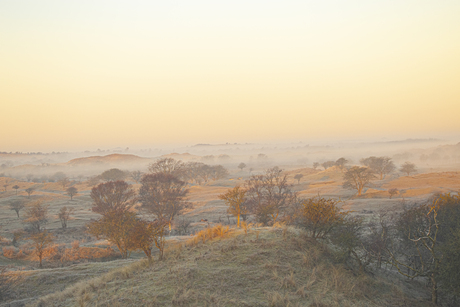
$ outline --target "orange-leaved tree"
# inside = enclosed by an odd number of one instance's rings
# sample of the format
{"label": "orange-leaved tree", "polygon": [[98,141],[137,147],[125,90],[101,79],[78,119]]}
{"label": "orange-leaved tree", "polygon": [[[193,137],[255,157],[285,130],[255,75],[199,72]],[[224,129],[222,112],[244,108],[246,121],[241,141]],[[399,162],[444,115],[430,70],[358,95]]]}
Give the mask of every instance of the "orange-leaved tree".
{"label": "orange-leaved tree", "polygon": [[39,267],[42,268],[42,260],[44,257],[46,249],[53,241],[54,238],[53,235],[46,230],[45,230],[41,232],[37,232],[31,235],[30,238],[35,249],[35,252],[39,259]]}
{"label": "orange-leaved tree", "polygon": [[228,207],[227,212],[237,217],[237,227],[240,227],[240,216],[248,214],[248,210],[245,202],[246,200],[245,195],[247,191],[239,186],[237,186],[232,189],[229,189],[226,193],[219,195],[220,199],[224,200],[224,201]]}
{"label": "orange-leaved tree", "polygon": [[138,219],[135,223],[131,230],[130,248],[135,249],[139,249],[143,251],[150,260],[152,259],[151,252],[152,254],[152,248],[154,244],[159,250],[159,259],[162,260],[165,243],[164,237],[165,235],[165,228],[168,224],[168,221],[157,220],[153,222]]}
{"label": "orange-leaved tree", "polygon": [[316,197],[314,198],[306,199],[300,204],[302,205],[301,212],[300,223],[310,234],[311,238],[316,239],[320,239],[324,238],[337,226],[342,222],[347,214],[347,212],[343,212],[336,206],[339,202],[338,200]]}

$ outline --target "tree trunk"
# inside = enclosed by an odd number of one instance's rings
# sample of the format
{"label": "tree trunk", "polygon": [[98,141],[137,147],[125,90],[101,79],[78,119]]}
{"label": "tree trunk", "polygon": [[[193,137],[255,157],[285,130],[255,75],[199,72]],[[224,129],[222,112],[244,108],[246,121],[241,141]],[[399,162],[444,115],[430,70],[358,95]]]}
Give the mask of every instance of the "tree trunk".
{"label": "tree trunk", "polygon": [[238,214],[237,217],[237,227],[240,228],[240,214]]}
{"label": "tree trunk", "polygon": [[432,273],[431,278],[432,287],[431,300],[434,305],[437,306],[437,282],[435,278],[434,273]]}

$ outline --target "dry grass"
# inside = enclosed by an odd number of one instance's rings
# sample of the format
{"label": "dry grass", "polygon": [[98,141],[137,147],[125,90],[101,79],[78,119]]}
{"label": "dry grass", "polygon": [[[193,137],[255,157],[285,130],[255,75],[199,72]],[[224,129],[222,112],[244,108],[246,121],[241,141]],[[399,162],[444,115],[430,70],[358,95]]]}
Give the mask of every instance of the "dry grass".
{"label": "dry grass", "polygon": [[60,292],[54,293],[35,301],[31,306],[424,306],[424,303],[406,298],[403,293],[390,284],[365,275],[355,276],[341,265],[334,263],[328,251],[327,247],[300,237],[297,230],[290,227],[258,229],[258,240],[254,231],[245,235],[243,230],[232,230],[220,226],[205,230],[197,235],[198,240],[171,244],[165,253],[166,259],[160,262],[150,263],[145,260],[138,261],[95,278],[77,283]]}

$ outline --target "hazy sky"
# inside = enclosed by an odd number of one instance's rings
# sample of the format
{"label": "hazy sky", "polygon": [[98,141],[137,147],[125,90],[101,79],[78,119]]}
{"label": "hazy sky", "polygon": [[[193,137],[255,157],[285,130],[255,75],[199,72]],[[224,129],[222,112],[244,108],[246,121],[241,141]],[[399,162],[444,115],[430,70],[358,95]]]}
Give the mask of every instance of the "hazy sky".
{"label": "hazy sky", "polygon": [[159,143],[190,143],[251,142],[258,140],[305,140],[324,137],[363,137],[434,136],[444,134],[460,134],[460,0],[440,0],[287,1],[202,1],[198,0],[152,1],[46,1],[1,0],[0,5],[0,151],[42,151],[120,147],[152,146]]}

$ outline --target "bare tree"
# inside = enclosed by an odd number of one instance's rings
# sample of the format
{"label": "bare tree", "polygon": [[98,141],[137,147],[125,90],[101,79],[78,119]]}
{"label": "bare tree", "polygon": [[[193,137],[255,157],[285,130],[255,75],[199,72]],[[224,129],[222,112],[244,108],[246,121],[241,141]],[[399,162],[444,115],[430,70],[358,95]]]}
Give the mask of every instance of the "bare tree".
{"label": "bare tree", "polygon": [[30,198],[30,195],[36,190],[32,187],[30,187],[26,189],[25,190],[28,195],[28,198]]}
{"label": "bare tree", "polygon": [[60,209],[58,216],[61,222],[62,228],[65,229],[67,228],[67,223],[70,218],[70,215],[74,213],[75,209],[73,208],[68,208],[65,206]]}
{"label": "bare tree", "polygon": [[70,179],[69,181],[68,177],[64,177],[60,179],[59,178],[58,183],[63,186],[62,187],[64,190],[70,183]]}
{"label": "bare tree", "polygon": [[33,232],[41,232],[42,228],[48,221],[48,206],[43,205],[42,201],[37,201],[27,206],[25,213],[25,218],[24,222],[29,225]]}
{"label": "bare tree", "polygon": [[160,173],[145,175],[141,180],[142,185],[139,191],[139,201],[143,204],[141,208],[150,213],[155,215],[158,219],[168,221],[171,230],[171,223],[175,216],[181,214],[185,209],[190,207],[190,204],[184,200],[189,191],[185,188],[186,183],[180,180],[172,174],[160,172]]}
{"label": "bare tree", "polygon": [[172,159],[174,158],[162,158],[153,163],[150,164],[148,168],[149,172],[153,174],[158,173],[164,173],[171,174],[179,178],[181,178],[184,165],[183,161]]}
{"label": "bare tree", "polygon": [[18,192],[18,189],[21,188],[17,185],[14,185],[12,188],[16,190],[16,196]]}
{"label": "bare tree", "polygon": [[101,214],[102,217],[87,224],[88,232],[98,237],[104,238],[117,246],[123,258],[127,258],[132,248],[132,230],[138,220],[135,213],[129,210],[136,204],[136,194],[129,184],[123,181],[110,181],[105,183],[100,184],[92,189],[91,196],[93,203],[92,211]]}
{"label": "bare tree", "polygon": [[375,178],[372,172],[369,168],[365,167],[354,166],[347,171],[344,175],[344,181],[343,188],[356,189],[359,197],[361,195],[364,188],[368,186],[371,180]]}
{"label": "bare tree", "polygon": [[275,166],[274,168],[268,169],[264,175],[253,175],[250,179],[246,181],[246,195],[248,200],[247,202],[250,212],[253,213],[258,221],[266,225],[270,222],[275,223],[279,216],[295,197],[295,193],[291,190],[291,186],[287,184],[287,176],[281,174],[282,170]]}
{"label": "bare tree", "polygon": [[401,166],[400,171],[407,174],[408,177],[410,174],[411,173],[415,173],[417,170],[416,165],[414,163],[408,162],[406,162]]}
{"label": "bare tree", "polygon": [[108,212],[113,211],[126,211],[133,207],[136,202],[136,194],[134,190],[126,182],[122,181],[111,181],[104,183],[102,183],[92,188],[90,195],[93,201],[92,211],[103,215]]}
{"label": "bare tree", "polygon": [[78,189],[77,188],[72,186],[72,187],[67,188],[66,193],[67,191],[67,196],[68,194],[71,198],[71,200],[73,200],[73,196],[74,196],[78,193]]}
{"label": "bare tree", "polygon": [[395,170],[396,168],[394,164],[389,157],[378,157],[373,156],[363,159],[360,160],[360,163],[368,167],[375,173],[379,175],[381,181],[385,176],[385,175],[389,174]]}
{"label": "bare tree", "polygon": [[10,210],[14,210],[17,214],[17,217],[20,218],[19,212],[25,207],[25,205],[23,201],[19,200],[15,200],[11,202],[9,206],[10,208]]}
{"label": "bare tree", "polygon": [[131,177],[137,184],[141,179],[143,174],[142,172],[138,170],[139,171],[134,171],[131,173]]}
{"label": "bare tree", "polygon": [[224,178],[228,175],[228,170],[224,167],[221,165],[213,165],[215,166],[211,166],[210,173],[211,171],[211,178],[215,181]]}

